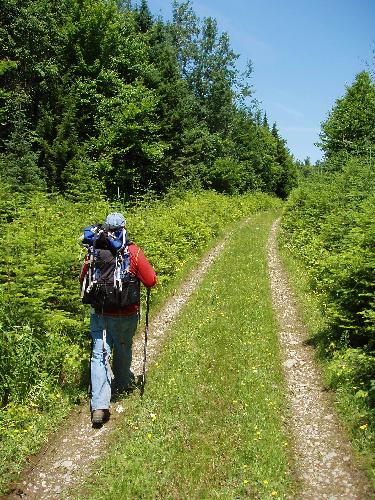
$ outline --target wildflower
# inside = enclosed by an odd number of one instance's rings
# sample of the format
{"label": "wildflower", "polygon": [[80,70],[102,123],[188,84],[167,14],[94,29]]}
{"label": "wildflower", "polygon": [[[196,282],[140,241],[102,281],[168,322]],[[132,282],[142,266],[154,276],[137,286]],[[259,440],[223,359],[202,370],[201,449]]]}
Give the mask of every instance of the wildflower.
{"label": "wildflower", "polygon": [[150,434],[149,432],[147,435],[147,438],[151,440],[152,436],[151,432]]}
{"label": "wildflower", "polygon": [[361,430],[366,430],[368,426],[368,423],[366,423],[362,425],[359,427]]}
{"label": "wildflower", "polygon": [[268,485],[268,480],[263,480],[263,484],[266,485]]}
{"label": "wildflower", "polygon": [[277,496],[278,492],[277,494],[277,491],[273,490],[271,493],[272,496]]}
{"label": "wildflower", "polygon": [[243,484],[248,484],[249,482],[249,480],[245,479],[243,480]]}

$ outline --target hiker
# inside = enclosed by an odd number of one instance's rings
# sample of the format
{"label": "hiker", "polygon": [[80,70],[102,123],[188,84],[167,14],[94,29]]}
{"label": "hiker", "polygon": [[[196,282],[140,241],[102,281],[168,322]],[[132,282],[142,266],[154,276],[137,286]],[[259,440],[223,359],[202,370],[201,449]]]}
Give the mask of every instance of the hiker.
{"label": "hiker", "polygon": [[[132,357],[132,342],[139,318],[140,300],[140,281],[147,289],[156,285],[156,273],[140,248],[135,244],[127,240],[126,223],[124,216],[116,212],[108,215],[104,224],[96,227],[90,226],[84,230],[83,243],[88,242],[89,249],[80,276],[83,302],[92,305],[90,324],[92,343],[91,370],[91,402],[92,422],[93,426],[99,426],[109,419],[109,408],[112,391],[125,392],[135,382],[133,374],[130,369]],[[100,287],[101,279],[95,278],[96,267],[100,268],[98,275],[107,280]],[[113,349],[113,373],[109,362]],[[126,283],[123,276],[129,277]]]}

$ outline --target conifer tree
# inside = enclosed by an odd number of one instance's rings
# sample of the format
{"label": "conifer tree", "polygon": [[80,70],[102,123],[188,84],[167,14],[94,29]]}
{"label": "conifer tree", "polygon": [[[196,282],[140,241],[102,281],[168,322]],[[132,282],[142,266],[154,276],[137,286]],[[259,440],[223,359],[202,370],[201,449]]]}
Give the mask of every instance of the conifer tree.
{"label": "conifer tree", "polygon": [[140,6],[135,8],[135,18],[138,28],[140,32],[145,33],[152,27],[153,23],[153,18],[148,6],[147,0],[141,0]]}

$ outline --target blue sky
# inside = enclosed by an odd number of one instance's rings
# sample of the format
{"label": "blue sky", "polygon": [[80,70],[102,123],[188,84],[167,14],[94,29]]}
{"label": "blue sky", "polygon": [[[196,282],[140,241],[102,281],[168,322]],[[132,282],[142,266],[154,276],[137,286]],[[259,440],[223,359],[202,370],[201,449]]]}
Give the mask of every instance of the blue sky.
{"label": "blue sky", "polygon": [[[325,120],[336,99],[345,94],[345,87],[353,82],[356,74],[367,68],[366,62],[375,70],[372,53],[375,48],[375,0],[263,0],[193,0],[192,5],[197,15],[201,18],[210,16],[216,18],[220,30],[228,32],[233,49],[240,55],[238,63],[240,70],[249,59],[253,62],[254,72],[252,79],[256,97],[267,114],[271,124],[275,121],[292,154],[301,160],[309,156],[314,162],[322,157],[322,153],[314,144],[318,139],[321,122]],[[152,14],[170,18],[171,13],[171,2],[167,0],[147,0]]]}

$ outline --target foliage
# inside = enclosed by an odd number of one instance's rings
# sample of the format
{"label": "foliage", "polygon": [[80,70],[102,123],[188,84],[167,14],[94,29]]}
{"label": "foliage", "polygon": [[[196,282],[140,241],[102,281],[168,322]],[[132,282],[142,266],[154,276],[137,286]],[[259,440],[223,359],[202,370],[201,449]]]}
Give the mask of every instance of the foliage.
{"label": "foliage", "polygon": [[285,209],[283,225],[289,241],[289,247],[297,250],[311,269],[312,284],[325,298],[325,309],[339,337],[350,343],[367,345],[372,343],[373,319],[373,283],[371,278],[375,264],[373,251],[374,235],[374,197],[372,193],[375,187],[375,175],[373,170],[364,165],[358,160],[352,159],[341,172],[319,176],[313,176],[293,192]]}
{"label": "foliage", "polygon": [[354,83],[348,87],[344,96],[336,101],[335,105],[329,114],[327,119],[322,125],[322,131],[320,135],[321,143],[319,144],[326,153],[328,157],[341,153],[341,156],[347,159],[348,155],[353,153],[368,154],[371,149],[374,149],[375,141],[375,86],[368,72],[364,71],[357,75]]}
{"label": "foliage", "polygon": [[[237,98],[239,94],[245,95],[249,86],[236,69],[237,55],[232,51],[228,35],[220,32],[215,19],[198,19],[189,2],[174,3],[174,14],[171,23],[154,19],[145,0],[133,8],[130,2],[75,0],[3,0],[0,30],[0,49],[3,55],[0,65],[0,178],[5,179],[17,190],[28,191],[34,187],[67,193],[78,200],[81,192],[105,190],[111,200],[118,193],[132,195],[152,189],[159,193],[166,192],[172,185],[196,182],[205,184],[205,166],[213,171],[215,162],[221,159],[232,158],[227,167],[236,162],[238,116],[245,104]],[[263,135],[242,135],[242,146],[257,166],[253,171],[257,181],[250,184],[281,196],[287,194],[294,181],[289,168],[274,147],[264,162],[261,153],[271,133],[268,129]],[[242,122],[257,128],[251,104]],[[288,161],[293,162],[282,140],[279,145]],[[228,191],[238,191],[234,184]]]}

